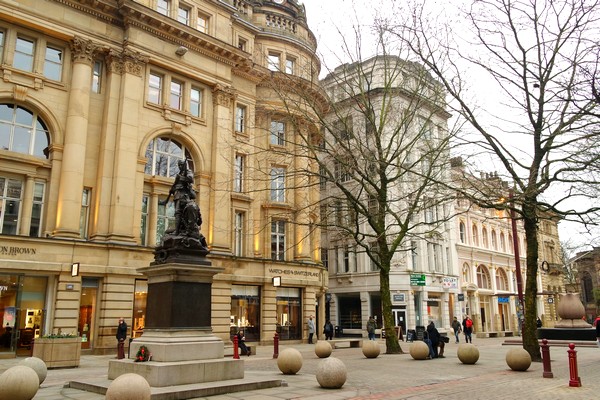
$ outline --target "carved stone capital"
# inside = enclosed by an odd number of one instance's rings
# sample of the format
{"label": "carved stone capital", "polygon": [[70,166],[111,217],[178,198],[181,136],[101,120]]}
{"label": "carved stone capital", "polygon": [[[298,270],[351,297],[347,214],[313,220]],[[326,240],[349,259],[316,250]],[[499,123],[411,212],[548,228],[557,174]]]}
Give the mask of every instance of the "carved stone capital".
{"label": "carved stone capital", "polygon": [[234,90],[230,87],[225,87],[222,85],[218,84],[212,89],[213,95],[213,104],[230,108],[232,104],[235,99],[235,94]]}
{"label": "carved stone capital", "polygon": [[90,64],[93,62],[94,58],[98,52],[103,48],[99,45],[90,40],[88,40],[78,37],[74,37],[70,44],[71,49],[72,53],[72,57],[74,62],[84,62]]}
{"label": "carved stone capital", "polygon": [[144,56],[139,53],[126,49],[121,52],[111,49],[106,58],[107,65],[110,72],[121,75],[125,73],[129,73],[141,77],[143,72],[143,67],[148,61],[148,57]]}

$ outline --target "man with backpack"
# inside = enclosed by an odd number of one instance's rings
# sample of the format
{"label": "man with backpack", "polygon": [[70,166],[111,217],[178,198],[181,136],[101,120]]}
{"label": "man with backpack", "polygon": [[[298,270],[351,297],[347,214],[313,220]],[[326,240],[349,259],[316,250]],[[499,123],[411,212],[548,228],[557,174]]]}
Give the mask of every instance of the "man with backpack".
{"label": "man with backpack", "polygon": [[465,335],[465,339],[466,343],[472,343],[473,322],[467,314],[463,320],[462,324],[463,326],[463,331]]}

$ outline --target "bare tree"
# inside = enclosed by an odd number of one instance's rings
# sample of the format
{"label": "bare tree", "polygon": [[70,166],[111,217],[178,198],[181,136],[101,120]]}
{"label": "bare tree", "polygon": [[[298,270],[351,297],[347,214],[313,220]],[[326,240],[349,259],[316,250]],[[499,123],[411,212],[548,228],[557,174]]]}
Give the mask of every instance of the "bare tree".
{"label": "bare tree", "polygon": [[[318,201],[323,239],[347,248],[354,254],[367,255],[373,273],[378,272],[385,332],[394,332],[390,286],[390,275],[393,265],[409,281],[411,244],[416,239],[429,243],[437,252],[431,266],[436,272],[457,275],[456,271],[447,271],[447,254],[441,249],[448,246],[448,221],[452,212],[452,192],[448,190],[450,133],[446,124],[450,116],[446,110],[444,90],[420,64],[403,60],[401,50],[388,50],[384,34],[376,35],[378,56],[365,60],[345,46],[345,56],[353,59],[331,71],[320,83],[330,99],[326,105],[315,103],[306,87],[297,87],[291,96],[292,83],[282,74],[273,89],[285,100],[289,115],[294,115],[296,147],[304,149],[296,153],[295,157],[309,157],[319,170],[317,182],[321,188],[321,197]],[[386,338],[386,353],[402,353],[397,336],[388,334]],[[322,126],[319,132],[305,128],[314,125]],[[356,37],[359,44],[362,32],[357,30]]]}
{"label": "bare tree", "polygon": [[[600,21],[600,6],[597,0],[536,1],[506,0],[473,0],[468,8],[455,12],[447,7],[445,13],[461,21],[458,29],[449,22],[433,19],[428,4],[413,5],[411,11],[396,10],[394,20],[382,19],[381,25],[400,42],[411,48],[415,60],[423,64],[443,85],[451,98],[452,109],[471,127],[472,135],[465,139],[485,149],[505,172],[504,177],[514,185],[514,205],[506,203],[524,223],[527,245],[526,256],[525,320],[522,345],[536,361],[541,359],[536,333],[536,276],[538,272],[538,221],[548,212],[569,221],[577,221],[589,226],[597,223],[598,206],[593,197],[597,194],[600,153],[596,150],[600,137],[599,120],[597,116],[599,105],[592,90],[593,84],[589,71],[596,71]],[[476,76],[485,76],[479,83],[486,82],[485,96],[497,89],[503,101],[483,111],[469,89],[469,81]],[[487,193],[488,205],[498,207],[495,197],[504,194]]]}

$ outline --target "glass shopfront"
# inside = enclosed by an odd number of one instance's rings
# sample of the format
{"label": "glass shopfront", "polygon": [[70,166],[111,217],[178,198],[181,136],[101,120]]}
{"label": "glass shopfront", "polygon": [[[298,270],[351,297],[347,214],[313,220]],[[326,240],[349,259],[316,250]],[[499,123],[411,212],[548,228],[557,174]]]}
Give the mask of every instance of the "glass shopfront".
{"label": "glass shopfront", "polygon": [[297,340],[302,339],[302,332],[303,322],[301,317],[302,313],[301,292],[299,288],[284,288],[278,287],[276,294],[276,303],[277,307],[276,311],[277,317],[277,323],[276,330],[281,340]]}
{"label": "glass shopfront", "polygon": [[230,317],[230,334],[233,335],[241,330],[247,341],[260,341],[260,286],[233,285],[232,288]]}
{"label": "glass shopfront", "polygon": [[139,280],[139,279],[135,281],[134,301],[133,312],[133,316],[132,337],[138,337],[142,335],[145,324],[145,320],[147,304],[148,284],[148,280]]}
{"label": "glass shopfront", "polygon": [[99,278],[88,278],[84,277],[82,280],[82,288],[81,292],[78,329],[82,342],[82,349],[89,349],[92,345],[92,341],[94,337],[95,325],[95,315],[99,284]]}
{"label": "glass shopfront", "polygon": [[41,336],[45,314],[45,305],[47,286],[47,277],[38,277],[18,275],[0,275],[0,320],[2,324],[0,331],[0,353],[23,355],[30,355],[33,339]]}

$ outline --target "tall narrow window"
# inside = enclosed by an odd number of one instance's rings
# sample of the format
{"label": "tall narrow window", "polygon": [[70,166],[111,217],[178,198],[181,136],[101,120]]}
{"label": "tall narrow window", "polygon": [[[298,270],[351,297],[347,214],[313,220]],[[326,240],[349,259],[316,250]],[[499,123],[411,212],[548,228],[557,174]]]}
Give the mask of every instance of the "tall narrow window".
{"label": "tall narrow window", "polygon": [[321,248],[320,250],[321,260],[323,267],[326,270],[328,270],[329,263],[328,260],[328,248]]}
{"label": "tall narrow window", "polygon": [[244,239],[244,212],[236,211],[234,218],[234,255],[240,257],[244,255],[244,245],[243,247]]}
{"label": "tall narrow window", "polygon": [[245,133],[246,115],[246,107],[241,105],[237,105],[236,108],[235,130],[235,131],[241,133]]}
{"label": "tall narrow window", "polygon": [[247,40],[243,39],[244,38],[239,38],[238,41],[238,48],[243,51],[247,51]]}
{"label": "tall narrow window", "polygon": [[268,69],[272,71],[279,71],[280,69],[280,55],[276,53],[269,53],[267,59]]}
{"label": "tall narrow window", "polygon": [[59,49],[47,46],[46,50],[44,62],[44,76],[48,78],[53,80],[60,81],[62,73],[63,51]]}
{"label": "tall narrow window", "polygon": [[165,205],[159,203],[157,213],[157,225],[156,236],[157,244],[161,242],[166,230],[171,226],[175,226],[175,210],[173,202],[170,202]]}
{"label": "tall narrow window", "polygon": [[141,222],[140,227],[140,236],[141,246],[147,246],[147,237],[148,217],[148,213],[149,195],[144,194],[142,198]]}
{"label": "tall narrow window", "polygon": [[208,34],[209,21],[209,17],[204,14],[199,13],[197,19],[197,30],[203,33]]}
{"label": "tall narrow window", "polygon": [[0,177],[0,211],[1,233],[8,235],[16,235],[18,230],[18,221],[21,201],[22,189],[22,183],[21,181]]}
{"label": "tall narrow window", "polygon": [[278,167],[273,167],[271,170],[271,201],[278,202],[285,202],[285,169]]}
{"label": "tall narrow window", "polygon": [[245,156],[241,154],[236,154],[234,162],[234,186],[233,188],[234,192],[240,193],[244,191],[244,172]]}
{"label": "tall narrow window", "polygon": [[162,93],[163,77],[157,74],[151,73],[149,77],[148,98],[149,103],[159,104],[160,105],[162,101]]}
{"label": "tall narrow window", "polygon": [[271,224],[271,259],[281,261],[285,260],[285,221],[273,221]]}
{"label": "tall narrow window", "polygon": [[190,95],[190,113],[194,116],[199,118],[202,114],[202,102],[203,94],[202,90],[194,87],[191,88]]}
{"label": "tall narrow window", "polygon": [[4,58],[4,49],[5,45],[4,41],[5,35],[4,31],[0,31],[0,60],[1,62]]}
{"label": "tall narrow window", "polygon": [[41,234],[41,224],[43,209],[44,201],[45,183],[35,182],[34,187],[33,199],[29,237],[39,237]]}
{"label": "tall narrow window", "polygon": [[90,207],[91,193],[91,189],[87,188],[84,188],[82,194],[79,230],[80,228],[80,237],[86,239],[88,238],[88,230]]}
{"label": "tall narrow window", "polygon": [[170,107],[177,110],[182,110],[182,97],[183,83],[179,82],[173,79],[170,84]]}
{"label": "tall narrow window", "polygon": [[190,14],[190,10],[188,8],[180,6],[178,9],[178,13],[177,20],[181,23],[187,25],[189,25]]}
{"label": "tall narrow window", "polygon": [[418,262],[417,243],[416,241],[412,241],[410,242],[411,250],[410,248],[411,254],[411,261],[413,269],[413,271],[418,271],[419,269]]}
{"label": "tall narrow window", "polygon": [[33,64],[35,45],[34,41],[20,37],[18,37],[16,42],[16,46],[14,55],[13,66],[18,69],[25,71],[32,72],[33,68]]}
{"label": "tall narrow window", "polygon": [[285,143],[285,123],[278,121],[271,121],[270,138],[270,144],[275,145],[283,146]]}
{"label": "tall narrow window", "polygon": [[464,222],[461,221],[459,224],[459,238],[461,243],[466,243],[466,228]]}
{"label": "tall narrow window", "polygon": [[91,88],[93,93],[101,93],[101,86],[102,80],[101,82],[102,74],[102,62],[100,61],[95,61],[93,65],[92,76],[92,88]]}
{"label": "tall narrow window", "polygon": [[170,8],[171,4],[170,0],[157,0],[157,11],[161,14],[168,16],[170,15]]}
{"label": "tall narrow window", "polygon": [[295,59],[291,58],[287,58],[286,61],[285,68],[285,72],[288,74],[294,74],[295,70]]}

